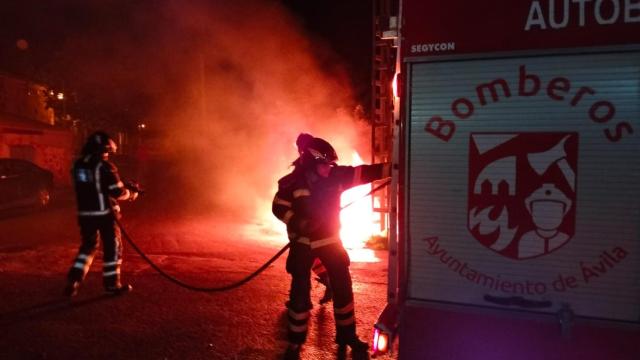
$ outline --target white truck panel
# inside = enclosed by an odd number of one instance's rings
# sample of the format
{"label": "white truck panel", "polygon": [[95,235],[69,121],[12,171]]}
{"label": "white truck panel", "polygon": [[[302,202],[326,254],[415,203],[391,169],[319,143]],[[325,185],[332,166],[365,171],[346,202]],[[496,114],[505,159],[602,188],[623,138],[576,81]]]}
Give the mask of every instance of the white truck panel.
{"label": "white truck panel", "polygon": [[408,299],[553,313],[565,302],[578,316],[635,322],[640,320],[640,239],[638,232],[640,215],[640,128],[635,127],[640,117],[640,52],[409,63],[408,83],[406,208],[408,239]]}

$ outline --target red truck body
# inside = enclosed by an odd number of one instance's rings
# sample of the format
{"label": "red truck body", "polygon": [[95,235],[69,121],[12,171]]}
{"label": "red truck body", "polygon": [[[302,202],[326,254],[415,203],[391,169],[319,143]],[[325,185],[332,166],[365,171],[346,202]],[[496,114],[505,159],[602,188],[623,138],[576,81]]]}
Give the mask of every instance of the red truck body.
{"label": "red truck body", "polygon": [[389,303],[376,326],[376,340],[396,337],[400,359],[640,359],[640,79],[640,0],[519,0],[515,1],[405,0],[400,2],[398,74],[397,123],[394,133],[394,168],[390,209]]}

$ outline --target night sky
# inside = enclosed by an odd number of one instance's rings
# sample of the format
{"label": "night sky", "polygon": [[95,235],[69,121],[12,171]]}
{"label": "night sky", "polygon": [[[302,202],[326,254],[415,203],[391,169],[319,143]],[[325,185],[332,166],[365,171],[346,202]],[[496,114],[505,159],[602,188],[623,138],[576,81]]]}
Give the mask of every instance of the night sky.
{"label": "night sky", "polygon": [[[141,117],[147,114],[155,89],[166,85],[160,82],[146,88],[139,86],[139,80],[134,73],[155,67],[155,73],[163,73],[165,83],[182,75],[172,71],[171,64],[152,60],[164,57],[164,52],[189,51],[189,44],[185,44],[183,49],[164,49],[153,44],[155,37],[166,38],[176,27],[172,18],[159,4],[183,3],[169,0],[59,0],[53,1],[31,0],[6,0],[0,6],[0,20],[2,27],[0,34],[0,72],[18,75],[59,88],[76,91],[84,102],[109,104],[125,110],[128,117]],[[271,1],[265,0],[261,3],[278,3],[289,11],[318,51],[317,58],[326,72],[347,74],[356,99],[367,110],[370,103],[371,8],[372,1],[349,1],[331,0],[327,1],[291,0]],[[86,73],[74,71],[95,58],[109,58],[118,68],[117,75],[101,77],[98,70],[95,80],[88,81]],[[201,6],[224,6],[225,1],[184,1]],[[27,39],[28,48],[20,50],[16,44],[17,39]],[[144,54],[136,59],[129,55],[134,52]],[[77,54],[72,49],[83,49]]]}
{"label": "night sky", "polygon": [[292,0],[284,0],[283,3],[298,15],[307,30],[321,41],[325,41],[336,53],[335,61],[344,64],[347,68],[352,80],[358,99],[365,104],[369,104],[370,95],[372,38],[372,8],[373,0],[365,1],[352,1],[330,0],[326,1]]}

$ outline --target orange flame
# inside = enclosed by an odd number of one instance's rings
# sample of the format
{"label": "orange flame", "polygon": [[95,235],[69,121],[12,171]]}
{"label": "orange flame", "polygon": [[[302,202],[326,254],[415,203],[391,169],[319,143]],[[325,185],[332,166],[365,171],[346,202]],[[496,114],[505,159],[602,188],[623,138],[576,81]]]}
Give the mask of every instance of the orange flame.
{"label": "orange flame", "polygon": [[[374,235],[381,235],[380,217],[373,211],[371,192],[372,184],[365,184],[345,191],[341,196],[341,206],[350,205],[342,210],[340,214],[341,225],[340,236],[344,246],[349,252],[350,256],[354,262],[369,262],[380,261],[375,256],[372,250],[365,249],[366,242]],[[364,163],[358,153],[354,151],[353,156],[352,165],[356,166]]]}
{"label": "orange flame", "polygon": [[[373,236],[384,235],[380,222],[380,216],[373,211],[371,192],[372,184],[365,184],[345,191],[341,196],[341,206],[349,205],[341,211],[340,216],[341,226],[340,237],[353,262],[374,262],[381,261],[375,255],[373,250],[365,248],[367,241]],[[264,214],[262,217],[260,235],[263,239],[268,239],[277,243],[287,238],[285,225],[271,214],[271,203],[265,203],[261,208],[260,213]],[[356,166],[364,163],[358,153],[353,151],[351,165]]]}

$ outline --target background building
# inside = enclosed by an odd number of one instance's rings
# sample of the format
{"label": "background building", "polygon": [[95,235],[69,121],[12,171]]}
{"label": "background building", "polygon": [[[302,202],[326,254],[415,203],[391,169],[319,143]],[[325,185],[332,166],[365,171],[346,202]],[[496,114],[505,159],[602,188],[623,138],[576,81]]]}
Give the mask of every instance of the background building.
{"label": "background building", "polygon": [[71,130],[56,127],[54,110],[47,106],[48,91],[45,86],[20,79],[8,75],[0,74],[0,157],[20,158],[30,161],[53,172],[56,185],[65,185],[70,183],[69,174],[74,148],[74,138]]}

